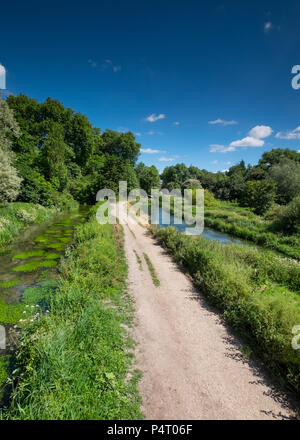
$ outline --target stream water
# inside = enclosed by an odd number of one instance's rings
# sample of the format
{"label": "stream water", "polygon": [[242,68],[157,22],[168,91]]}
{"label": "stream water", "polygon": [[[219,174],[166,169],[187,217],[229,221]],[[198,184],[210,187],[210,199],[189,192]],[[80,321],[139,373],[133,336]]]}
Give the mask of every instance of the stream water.
{"label": "stream water", "polygon": [[78,211],[74,211],[62,214],[49,221],[34,225],[26,229],[12,244],[7,246],[0,254],[0,298],[9,304],[19,300],[22,296],[23,291],[28,287],[35,284],[43,271],[54,272],[59,259],[63,253],[65,248],[72,240],[73,233],[76,226],[83,222],[88,214],[89,208],[81,207]]}
{"label": "stream water", "polygon": [[[205,227],[201,235],[205,238],[209,240],[218,241],[224,244],[237,244],[248,245],[248,243],[235,238],[227,234]],[[173,226],[181,232],[185,232],[187,227],[191,228],[182,219],[182,224],[180,224],[180,220],[172,215],[170,215],[170,224],[164,224],[162,216],[163,210],[161,207],[159,210],[159,225],[162,227]]]}

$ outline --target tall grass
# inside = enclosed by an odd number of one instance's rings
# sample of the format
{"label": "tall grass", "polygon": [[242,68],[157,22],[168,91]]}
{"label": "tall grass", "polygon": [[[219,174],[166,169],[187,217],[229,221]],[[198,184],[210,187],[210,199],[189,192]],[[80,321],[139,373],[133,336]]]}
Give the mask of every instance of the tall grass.
{"label": "tall grass", "polygon": [[50,302],[49,313],[26,325],[23,331],[18,357],[18,369],[16,373],[16,386],[9,409],[2,416],[7,419],[133,419],[141,417],[139,396],[137,390],[138,373],[132,370],[132,353],[133,343],[125,327],[131,325],[133,310],[132,302],[126,291],[127,266],[122,246],[123,236],[120,226],[98,225],[93,214],[88,222],[78,228],[75,237],[75,246],[68,250],[60,268],[61,278]]}
{"label": "tall grass", "polygon": [[193,278],[195,284],[206,296],[209,301],[220,309],[225,319],[246,338],[248,342],[263,358],[267,366],[281,378],[283,382],[289,385],[300,394],[300,351],[293,350],[291,343],[293,337],[292,328],[296,325],[300,325],[300,307],[299,284],[300,265],[283,258],[273,259],[269,252],[251,249],[244,246],[234,245],[228,246],[199,237],[186,236],[178,232],[174,227],[162,228],[152,227],[153,233],[170,253],[174,256],[175,260],[186,268]]}

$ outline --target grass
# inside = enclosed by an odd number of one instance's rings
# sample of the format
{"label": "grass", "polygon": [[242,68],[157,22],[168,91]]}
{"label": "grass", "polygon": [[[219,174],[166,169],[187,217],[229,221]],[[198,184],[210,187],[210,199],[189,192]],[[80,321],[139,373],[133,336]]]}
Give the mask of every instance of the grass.
{"label": "grass", "polygon": [[272,252],[265,250],[261,250],[239,245],[233,245],[227,246],[217,242],[209,241],[202,237],[187,236],[178,232],[174,227],[162,228],[152,227],[152,232],[178,263],[184,266],[188,273],[192,276],[194,283],[206,297],[208,301],[220,310],[225,320],[244,337],[247,344],[254,351],[259,354],[271,371],[279,378],[282,383],[292,387],[300,396],[300,351],[293,350],[291,346],[293,326],[300,324],[300,310],[299,279],[300,265],[296,262],[284,258],[276,257],[272,263]]}
{"label": "grass", "polygon": [[60,268],[61,278],[48,299],[50,313],[41,314],[37,320],[24,324],[18,356],[18,364],[14,378],[16,386],[13,393],[10,407],[5,410],[2,417],[8,419],[60,420],[87,419],[135,419],[143,417],[140,411],[140,399],[136,388],[140,373],[133,371],[133,356],[130,352],[134,345],[125,328],[131,325],[133,314],[133,306],[132,301],[126,290],[127,267],[123,247],[123,234],[120,226],[98,225],[93,214],[87,223],[79,226],[75,234],[75,244],[67,250],[65,259],[61,263]]}
{"label": "grass", "polygon": [[139,268],[142,272],[143,271],[142,262],[141,258],[140,257],[136,251],[135,249],[134,252],[136,256],[137,262],[139,266]]}
{"label": "grass", "polygon": [[154,285],[157,287],[160,285],[160,282],[157,275],[154,267],[149,257],[146,253],[143,253],[144,257],[145,260],[149,269]]}
{"label": "grass", "polygon": [[132,229],[127,225],[128,228],[133,237],[136,239],[136,236]]}

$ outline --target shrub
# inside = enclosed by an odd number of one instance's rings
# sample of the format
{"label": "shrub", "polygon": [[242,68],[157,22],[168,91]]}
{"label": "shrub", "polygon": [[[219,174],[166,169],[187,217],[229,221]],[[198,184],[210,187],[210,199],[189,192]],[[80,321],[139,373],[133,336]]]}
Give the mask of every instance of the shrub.
{"label": "shrub", "polygon": [[271,226],[273,229],[278,230],[283,232],[292,233],[300,232],[300,196],[297,196],[287,205],[280,211],[277,217],[273,222]]}

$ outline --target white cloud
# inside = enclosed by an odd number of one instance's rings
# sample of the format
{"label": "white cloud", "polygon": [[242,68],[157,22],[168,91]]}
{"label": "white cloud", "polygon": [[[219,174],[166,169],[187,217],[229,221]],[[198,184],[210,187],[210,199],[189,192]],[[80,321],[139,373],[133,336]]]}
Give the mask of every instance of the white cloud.
{"label": "white cloud", "polygon": [[166,151],[159,150],[148,148],[144,149],[142,147],[140,151],[143,153],[147,154],[151,154],[166,153]]}
{"label": "white cloud", "polygon": [[225,126],[231,125],[235,125],[239,123],[238,122],[234,120],[228,121],[224,120],[219,118],[220,119],[218,119],[211,121],[207,122],[211,125],[215,125],[219,124]]}
{"label": "white cloud", "polygon": [[112,61],[113,60],[107,59],[102,63],[101,68],[102,70],[111,69],[116,73],[117,72],[121,70],[121,66],[119,65],[114,65]]}
{"label": "white cloud", "polygon": [[162,157],[161,156],[158,160],[161,162],[171,162],[175,160],[174,158]]}
{"label": "white cloud", "polygon": [[227,160],[226,165],[229,165],[233,163],[230,161],[228,161]]}
{"label": "white cloud", "polygon": [[280,30],[280,26],[275,25],[270,21],[269,21],[264,24],[264,32],[267,34],[273,30],[277,30],[278,31]]}
{"label": "white cloud", "polygon": [[300,150],[297,150],[298,153],[300,153]]}
{"label": "white cloud", "polygon": [[271,135],[273,132],[272,128],[268,126],[260,125],[262,126],[256,126],[249,131],[249,136],[255,138],[259,139],[263,139]]}
{"label": "white cloud", "polygon": [[259,139],[249,136],[246,137],[240,140],[235,141],[230,143],[230,147],[234,147],[232,148],[239,147],[261,147],[264,145],[264,141],[260,139]]}
{"label": "white cloud", "polygon": [[136,135],[134,136],[140,137],[138,136],[142,136],[142,133],[138,132],[134,133]]}
{"label": "white cloud", "polygon": [[230,170],[227,169],[225,169],[221,171],[221,173],[225,173],[224,174]]}
{"label": "white cloud", "polygon": [[97,62],[91,59],[89,59],[88,62],[91,66],[92,67],[96,67],[97,66]]}
{"label": "white cloud", "polygon": [[223,146],[225,145],[213,144],[211,145],[210,146],[210,152],[213,153],[224,153],[231,152],[235,151],[235,148],[230,146],[228,147]]}
{"label": "white cloud", "polygon": [[215,160],[211,163],[213,164],[217,164],[218,162],[218,160]]}
{"label": "white cloud", "polygon": [[285,139],[289,140],[296,139],[300,139],[300,126],[295,129],[290,131],[282,132],[278,132],[275,137],[281,139]]}
{"label": "white cloud", "polygon": [[176,121],[173,123],[173,124],[177,126],[180,125],[180,122]]}
{"label": "white cloud", "polygon": [[165,118],[165,114],[161,114],[157,115],[156,114],[153,114],[149,115],[149,116],[145,118],[145,120],[152,123],[152,122],[156,122],[158,120],[163,119]]}

